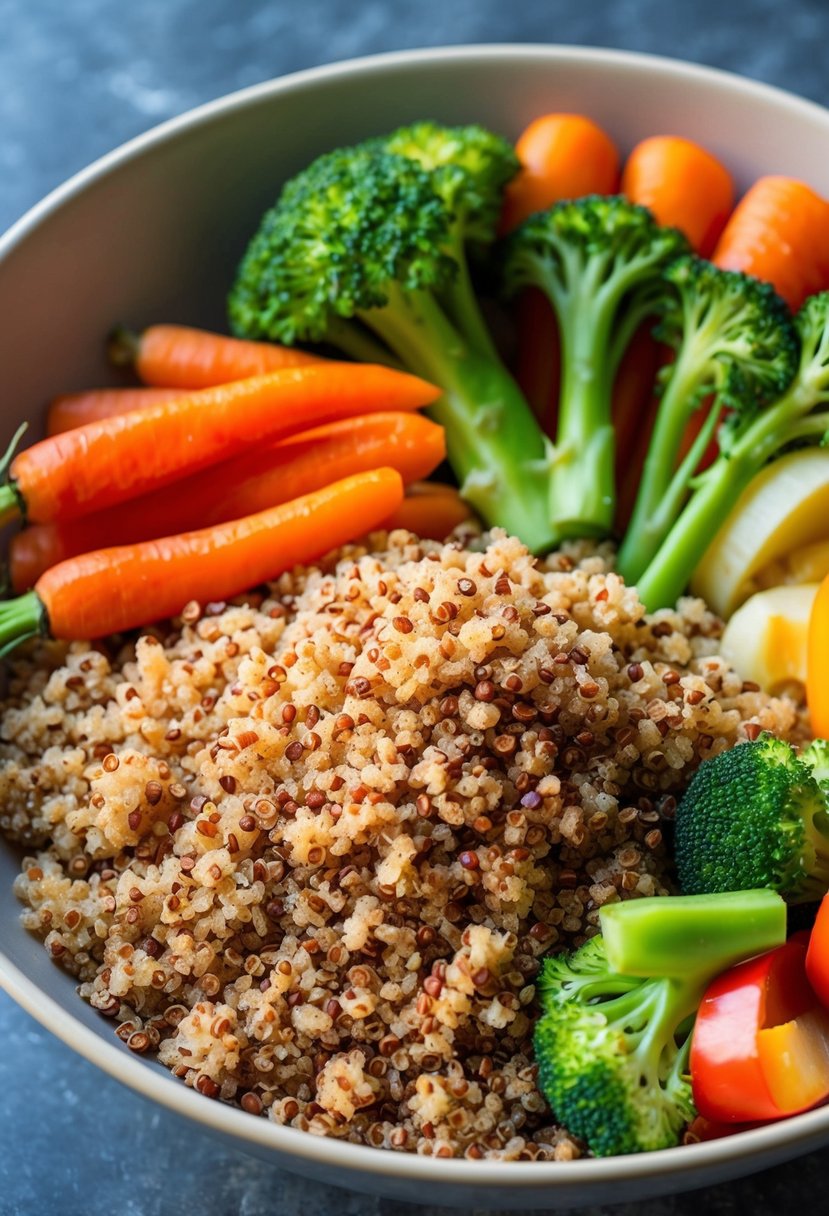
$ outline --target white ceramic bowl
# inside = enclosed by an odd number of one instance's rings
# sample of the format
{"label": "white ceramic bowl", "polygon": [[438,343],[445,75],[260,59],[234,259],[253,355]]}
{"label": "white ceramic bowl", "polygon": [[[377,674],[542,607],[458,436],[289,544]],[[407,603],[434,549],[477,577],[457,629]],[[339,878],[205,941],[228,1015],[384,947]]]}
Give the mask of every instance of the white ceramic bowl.
{"label": "white ceramic bowl", "polygon": [[[585,112],[611,132],[623,150],[650,133],[675,133],[698,139],[726,161],[743,187],[764,171],[795,175],[829,195],[829,112],[792,96],[721,72],[640,55],[561,47],[493,46],[393,54],[308,71],[243,91],[174,120],[112,153],[50,195],[0,240],[0,308],[5,338],[0,370],[3,436],[28,417],[38,427],[45,400],[57,393],[109,380],[101,340],[115,320],[138,326],[158,320],[223,325],[223,300],[242,248],[283,179],[325,150],[425,116],[451,123],[479,121],[514,137],[537,114],[553,110]],[[227,1143],[318,1179],[402,1199],[478,1208],[546,1208],[625,1200],[703,1185],[763,1168],[829,1141],[829,1108],[716,1142],[633,1157],[571,1162],[505,1164],[429,1159],[313,1137],[206,1099],[183,1085],[158,1065],[133,1056],[113,1034],[113,1027],[81,1002],[70,979],[50,963],[42,946],[22,931],[11,886],[20,859],[0,844],[0,983],[22,1006],[73,1048],[128,1085],[225,1139]]]}

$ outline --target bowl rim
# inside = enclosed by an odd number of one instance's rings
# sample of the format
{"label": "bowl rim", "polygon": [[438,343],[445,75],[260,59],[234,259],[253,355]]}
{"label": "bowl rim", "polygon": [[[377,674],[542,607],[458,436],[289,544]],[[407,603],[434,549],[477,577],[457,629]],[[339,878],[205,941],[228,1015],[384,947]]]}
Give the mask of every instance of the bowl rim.
{"label": "bowl rim", "polygon": [[[131,1054],[114,1036],[111,1043],[44,992],[7,957],[0,946],[0,987],[39,1023],[83,1057],[137,1093],[217,1133],[232,1136],[240,1149],[246,1143],[342,1171],[344,1176],[361,1173],[396,1179],[435,1181],[492,1189],[567,1190],[579,1187],[608,1187],[648,1177],[669,1177],[700,1173],[702,1186],[712,1172],[736,1160],[762,1167],[768,1154],[798,1145],[805,1151],[829,1138],[829,1106],[725,1138],[638,1155],[559,1162],[523,1162],[508,1170],[500,1160],[441,1159],[391,1151],[312,1134],[252,1116],[226,1103],[209,1101],[166,1072]],[[0,264],[52,214],[113,171],[180,134],[275,95],[298,91],[347,76],[363,76],[433,63],[535,59],[594,67],[604,65],[635,75],[648,74],[704,84],[774,106],[798,118],[820,121],[829,133],[829,109],[783,89],[724,70],[648,53],[563,44],[493,43],[424,48],[369,55],[309,68],[245,87],[182,113],[136,136],[77,172],[22,215],[0,238]]]}

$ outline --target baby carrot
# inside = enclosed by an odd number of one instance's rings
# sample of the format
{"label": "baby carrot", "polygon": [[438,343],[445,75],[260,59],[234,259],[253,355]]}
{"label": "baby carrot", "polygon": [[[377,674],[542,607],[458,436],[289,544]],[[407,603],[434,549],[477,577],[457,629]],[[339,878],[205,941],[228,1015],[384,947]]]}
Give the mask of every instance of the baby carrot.
{"label": "baby carrot", "polygon": [[0,524],[22,513],[32,522],[65,521],[136,497],[246,450],[327,421],[389,409],[412,410],[438,399],[439,390],[412,375],[373,365],[326,362],[306,367],[290,368],[222,386],[196,391],[175,400],[91,424],[44,440],[18,454],[10,463],[10,484],[0,487]]}
{"label": "baby carrot", "polygon": [[322,362],[321,358],[303,351],[268,343],[244,340],[185,326],[163,324],[150,326],[138,335],[120,327],[115,330],[109,341],[110,360],[117,365],[131,365],[144,384],[189,389],[210,387],[288,367],[302,366]]}
{"label": "baby carrot", "polygon": [[793,310],[797,310],[807,296],[829,288],[829,203],[801,181],[781,176],[767,176],[757,180],[735,208],[715,248],[712,261],[721,268],[741,271],[772,284]]}
{"label": "baby carrot", "polygon": [[95,389],[81,392],[61,395],[55,398],[49,406],[46,423],[47,435],[52,435],[149,405],[170,401],[182,395],[182,389],[150,387]]}
{"label": "baby carrot", "polygon": [[509,232],[531,214],[548,208],[558,201],[594,193],[611,194],[616,190],[619,176],[619,156],[613,141],[598,125],[585,116],[565,113],[553,113],[539,117],[529,124],[516,142],[516,152],[522,168],[506,187],[501,222],[501,232]]}
{"label": "baby carrot", "polygon": [[444,429],[416,413],[380,413],[341,420],[238,456],[151,493],[73,520],[31,525],[12,537],[9,550],[9,572],[13,590],[18,593],[30,588],[47,568],[77,554],[182,532],[249,515],[319,489],[350,474],[386,466],[397,469],[405,484],[429,474],[445,457]]}
{"label": "baby carrot", "polygon": [[402,479],[395,470],[382,468],[349,477],[315,492],[251,516],[182,535],[87,553],[58,564],[43,574],[31,592],[0,605],[0,653],[5,653],[27,638],[40,634],[62,639],[91,639],[130,629],[178,614],[188,602],[228,599],[299,564],[312,561],[324,553],[377,527],[399,505],[403,495]]}
{"label": "baby carrot", "polygon": [[410,487],[403,500],[383,526],[391,531],[397,528],[403,528],[423,538],[444,540],[457,525],[473,517],[471,510],[453,487],[437,483],[426,482]]}
{"label": "baby carrot", "polygon": [[731,176],[719,160],[695,142],[676,136],[652,136],[636,145],[625,162],[620,189],[631,201],[649,208],[660,224],[680,228],[698,254],[709,257],[733,208],[734,190]]}

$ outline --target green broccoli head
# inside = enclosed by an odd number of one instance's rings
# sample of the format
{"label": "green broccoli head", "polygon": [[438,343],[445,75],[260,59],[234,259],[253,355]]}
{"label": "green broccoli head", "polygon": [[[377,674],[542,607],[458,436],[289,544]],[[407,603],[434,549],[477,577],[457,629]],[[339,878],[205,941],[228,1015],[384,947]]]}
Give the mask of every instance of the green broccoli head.
{"label": "green broccoli head", "polygon": [[539,1068],[539,1084],[557,1118],[598,1156],[655,1150],[677,1144],[682,1129],[694,1115],[691,1087],[687,1074],[688,1020],[695,1010],[699,995],[698,984],[665,978],[638,979],[616,975],[608,965],[600,936],[569,956],[546,959],[539,980],[544,1012],[535,1029],[534,1046]]}
{"label": "green broccoli head", "polygon": [[764,886],[777,891],[792,903],[821,897],[829,887],[829,824],[824,797],[808,766],[788,743],[764,732],[756,741],[744,743],[702,763],[677,809],[675,825],[675,858],[681,890],[688,894],[745,890]]}
{"label": "green broccoli head", "polygon": [[801,346],[801,353],[798,379],[808,383],[810,391],[817,397],[824,396],[829,388],[829,292],[825,291],[808,297],[794,318],[794,324]]}
{"label": "green broccoli head", "polygon": [[[657,336],[678,351],[682,350],[695,372],[683,402],[685,410],[693,410],[708,393],[715,393],[721,405],[738,413],[742,423],[754,416],[759,407],[779,396],[786,389],[796,370],[799,347],[787,305],[769,284],[736,271],[722,270],[700,257],[689,256],[678,259],[665,270],[665,277],[677,292],[665,298]],[[665,381],[669,380],[674,370],[669,366],[662,370]]]}
{"label": "green broccoli head", "polygon": [[620,360],[638,326],[653,314],[660,297],[671,290],[660,272],[688,248],[686,239],[676,230],[659,226],[650,211],[619,196],[594,196],[559,202],[547,211],[532,215],[504,240],[501,250],[504,288],[508,296],[526,287],[538,287],[552,304],[560,346],[559,404],[554,445],[555,468],[550,491],[550,514],[558,539],[609,535],[614,527],[616,486],[615,459],[616,434],[613,417],[613,382]]}
{"label": "green broccoli head", "polygon": [[557,310],[564,307],[568,296],[593,297],[596,304],[610,296],[618,300],[645,278],[655,287],[655,276],[675,259],[687,252],[687,241],[678,230],[659,226],[650,211],[619,196],[594,195],[557,203],[551,209],[531,215],[505,240],[503,250],[504,282],[508,295],[528,286],[537,286],[548,294]]}
{"label": "green broccoli head", "polygon": [[[458,218],[446,199],[480,197],[478,220],[486,209],[482,197],[498,174],[461,169],[456,183],[448,166],[431,171],[410,157],[387,151],[380,140],[338,150],[322,156],[287,184],[248,247],[227,303],[232,329],[238,336],[283,342],[324,341],[357,360],[392,364],[422,377],[444,390],[429,412],[445,428],[448,457],[465,496],[489,525],[501,526],[524,541],[533,552],[545,552],[552,544],[548,507],[549,457],[547,441],[522,392],[502,362],[482,315],[468,270]],[[480,156],[467,158],[471,166],[486,163],[485,133],[479,133]],[[417,127],[406,141],[399,132],[399,146],[413,150]],[[440,144],[440,128],[433,127],[426,148]]]}
{"label": "green broccoli head", "polygon": [[379,142],[386,152],[412,159],[432,175],[433,186],[456,218],[464,240],[489,244],[494,239],[502,205],[504,187],[520,168],[513,146],[502,137],[478,125],[447,127],[426,120],[397,130]]}
{"label": "green broccoli head", "polygon": [[829,799],[829,740],[823,739],[814,739],[810,745],[802,752],[802,760],[809,768],[825,799]]}
{"label": "green broccoli head", "polygon": [[437,290],[449,284],[458,267],[444,251],[449,239],[449,214],[428,173],[410,159],[366,148],[336,150],[317,159],[285,186],[275,205],[266,214],[243,259],[228,301],[232,329],[241,336],[293,343],[299,340],[324,340],[335,318],[351,318],[361,311],[384,307],[391,291]]}

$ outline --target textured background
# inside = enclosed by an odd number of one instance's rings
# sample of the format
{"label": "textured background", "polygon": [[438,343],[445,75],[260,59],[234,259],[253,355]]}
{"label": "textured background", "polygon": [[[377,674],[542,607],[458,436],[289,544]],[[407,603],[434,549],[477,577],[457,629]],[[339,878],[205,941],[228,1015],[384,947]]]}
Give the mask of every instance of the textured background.
{"label": "textured background", "polygon": [[[147,0],[127,6],[117,0],[0,0],[0,230],[71,173],[128,138],[207,99],[286,72],[366,53],[430,45],[505,41],[558,42],[633,49],[670,55],[736,71],[829,104],[825,49],[829,28],[828,0],[732,0],[726,5],[710,0],[683,4],[654,0],[454,0],[303,0],[302,6],[277,0]],[[69,1052],[0,994],[0,1216],[59,1213],[63,1216],[164,1216],[195,1210],[202,1216],[267,1216],[271,1213],[350,1216],[436,1216],[445,1209],[410,1208],[303,1181],[215,1146],[178,1119],[145,1103]],[[688,1216],[701,1210],[713,1216],[744,1212],[767,1216],[813,1205],[829,1174],[821,1153],[754,1178],[685,1197],[589,1210],[594,1216]]]}

